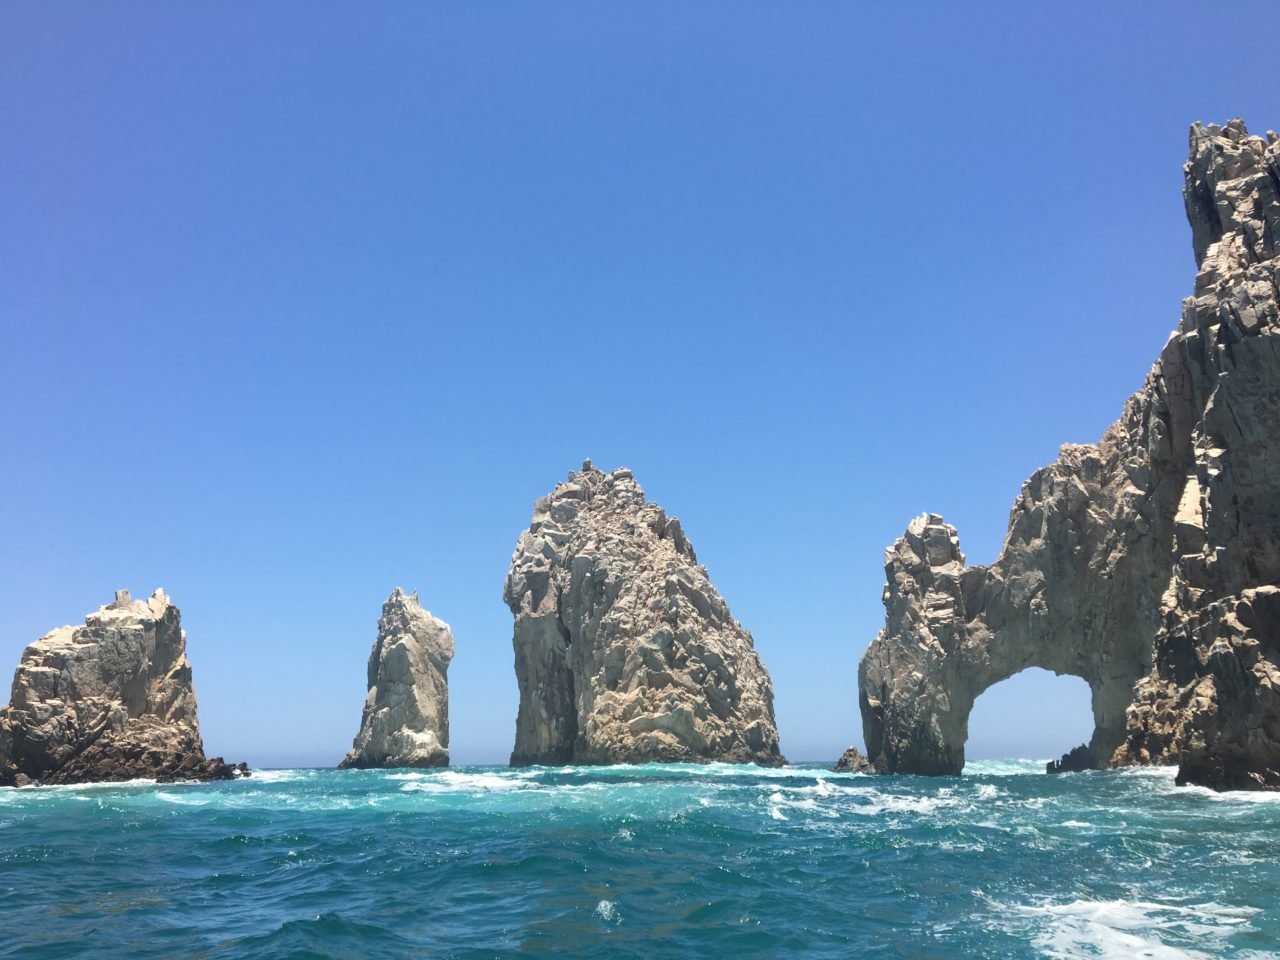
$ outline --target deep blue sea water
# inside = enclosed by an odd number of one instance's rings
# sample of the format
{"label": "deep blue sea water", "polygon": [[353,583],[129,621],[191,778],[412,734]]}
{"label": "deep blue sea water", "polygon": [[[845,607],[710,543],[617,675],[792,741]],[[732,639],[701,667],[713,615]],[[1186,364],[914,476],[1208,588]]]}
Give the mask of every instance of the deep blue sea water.
{"label": "deep blue sea water", "polygon": [[0,790],[0,956],[19,958],[325,958],[562,956],[567,957],[1137,957],[1280,956],[1280,795],[1215,794],[1174,787],[1171,769],[1045,776],[1039,762],[970,763],[963,778],[867,778],[804,765],[772,770],[724,765],[533,769],[471,768],[422,772],[270,770],[238,783],[163,786],[139,784]]}

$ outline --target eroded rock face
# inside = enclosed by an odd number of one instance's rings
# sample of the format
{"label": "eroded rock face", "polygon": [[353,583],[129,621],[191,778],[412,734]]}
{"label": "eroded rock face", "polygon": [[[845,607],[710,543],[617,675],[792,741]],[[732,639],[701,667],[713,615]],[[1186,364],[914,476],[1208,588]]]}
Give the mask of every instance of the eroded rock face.
{"label": "eroded rock face", "polygon": [[647,500],[628,469],[603,473],[589,463],[535,505],[532,523],[519,539],[503,594],[515,617],[514,643],[520,702],[512,764],[598,764],[658,761],[715,761],[781,764],[771,683],[748,632],[739,625],[701,567],[678,521]]}
{"label": "eroded rock face", "polygon": [[1180,324],[1141,388],[1097,445],[1065,445],[1057,462],[1032,476],[1014,505],[1004,548],[991,567],[965,567],[955,530],[935,514],[918,518],[887,553],[886,624],[859,665],[860,703],[869,757],[881,771],[954,775],[963,765],[968,716],[977,694],[1030,665],[1084,678],[1091,687],[1096,730],[1085,752],[1072,751],[1070,767],[1141,763],[1180,763],[1180,781],[1219,787],[1280,787],[1280,652],[1274,595],[1280,575],[1280,313],[1276,296],[1280,274],[1280,142],[1249,136],[1241,120],[1223,126],[1192,126],[1185,196],[1199,271]]}
{"label": "eroded rock face", "polygon": [[10,703],[0,711],[0,783],[11,785],[35,782],[50,784],[153,778],[162,781],[180,779],[228,779],[248,773],[244,763],[234,766],[205,757],[198,723],[196,702],[179,611],[159,589],[146,601],[132,601],[127,591],[118,591],[114,602],[89,615],[82,627],[61,627],[28,646],[15,673]]}
{"label": "eroded rock face", "polygon": [[456,648],[449,626],[421,607],[416,593],[408,596],[398,587],[384,603],[376,640],[368,660],[368,689],[360,729],[348,754],[339,766],[344,768],[443,767],[449,764],[449,732],[447,670]]}

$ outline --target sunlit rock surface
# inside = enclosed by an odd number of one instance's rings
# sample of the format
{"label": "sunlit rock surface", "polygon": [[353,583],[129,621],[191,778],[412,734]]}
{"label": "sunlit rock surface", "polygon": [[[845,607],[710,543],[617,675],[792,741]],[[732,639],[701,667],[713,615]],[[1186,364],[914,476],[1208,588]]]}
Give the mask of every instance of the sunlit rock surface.
{"label": "sunlit rock surface", "polygon": [[881,772],[954,774],[962,768],[969,712],[978,694],[1031,665],[1084,678],[1091,687],[1095,730],[1084,754],[1074,750],[1068,767],[1155,763],[1180,765],[1179,780],[1221,788],[1280,788],[1280,334],[1277,285],[1280,280],[1280,144],[1274,134],[1253,138],[1238,119],[1225,126],[1192,126],[1184,192],[1199,272],[1178,328],[1120,418],[1096,445],[1064,445],[1059,460],[1030,478],[1013,507],[1005,545],[991,567],[966,567],[955,529],[934,514],[917,518],[886,554],[886,624],[859,665],[860,703],[869,758]]}
{"label": "sunlit rock surface", "polygon": [[770,678],[754,648],[752,637],[733,617],[698,560],[678,521],[647,500],[628,469],[601,472],[588,463],[536,503],[530,528],[519,537],[503,595],[515,617],[514,646],[520,702],[512,764],[598,764],[658,761],[711,761],[781,763]]}
{"label": "sunlit rock surface", "polygon": [[114,602],[87,616],[83,627],[63,626],[27,646],[15,674],[9,705],[0,710],[0,784],[19,785],[34,782],[52,784],[137,779],[229,779],[247,773],[244,763],[234,766],[205,757],[198,722],[196,700],[179,611],[159,589],[146,601],[131,600],[128,591],[118,591]]}
{"label": "sunlit rock surface", "polygon": [[441,767],[449,764],[448,670],[455,648],[450,627],[421,607],[416,593],[408,596],[398,587],[384,603],[376,640],[368,661],[368,689],[360,728],[352,748],[339,766],[346,768],[391,767]]}

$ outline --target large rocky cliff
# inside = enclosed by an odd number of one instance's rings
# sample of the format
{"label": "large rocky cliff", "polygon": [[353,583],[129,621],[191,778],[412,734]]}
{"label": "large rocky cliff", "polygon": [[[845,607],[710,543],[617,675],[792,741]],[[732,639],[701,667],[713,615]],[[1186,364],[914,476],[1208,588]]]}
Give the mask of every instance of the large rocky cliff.
{"label": "large rocky cliff", "polygon": [[514,643],[520,702],[512,764],[596,764],[659,761],[713,761],[781,764],[771,682],[748,633],[735,621],[698,560],[678,521],[646,498],[628,469],[603,473],[589,463],[535,505],[532,523],[519,539],[503,594],[515,617]]}
{"label": "large rocky cliff", "polygon": [[450,627],[421,607],[416,593],[407,595],[397,587],[383,606],[377,637],[368,660],[368,688],[360,728],[351,750],[339,766],[346,768],[391,767],[441,767],[449,765],[449,731],[447,669],[456,649]]}
{"label": "large rocky cliff", "polygon": [[0,711],[0,784],[51,784],[136,779],[228,779],[247,773],[244,763],[234,767],[217,758],[206,760],[199,729],[196,702],[179,611],[159,589],[146,601],[132,601],[127,591],[118,591],[114,602],[87,616],[83,627],[60,627],[28,646],[15,673],[10,703]]}
{"label": "large rocky cliff", "polygon": [[1030,478],[1013,506],[1004,547],[991,567],[966,567],[955,529],[934,514],[917,518],[886,554],[886,624],[859,664],[860,705],[869,758],[880,772],[958,773],[963,765],[969,711],[981,691],[1031,665],[1084,678],[1091,687],[1095,729],[1087,748],[1072,753],[1068,767],[1148,763],[1180,764],[1179,780],[1223,788],[1280,788],[1280,321],[1280,141],[1250,136],[1240,120],[1224,125],[1192,126],[1184,194],[1198,272],[1180,322],[1142,386],[1097,445],[1064,445],[1059,460]]}

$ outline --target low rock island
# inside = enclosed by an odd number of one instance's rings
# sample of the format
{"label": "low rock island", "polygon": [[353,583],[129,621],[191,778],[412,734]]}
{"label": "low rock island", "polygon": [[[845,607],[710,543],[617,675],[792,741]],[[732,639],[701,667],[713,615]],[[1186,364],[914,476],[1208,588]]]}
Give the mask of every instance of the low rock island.
{"label": "low rock island", "polygon": [[145,601],[135,601],[122,589],[112,603],[87,616],[82,627],[64,626],[47,634],[26,648],[14,677],[10,704],[0,710],[0,785],[59,784],[151,778],[161,781],[230,779],[248,774],[246,764],[229,765],[220,758],[205,758],[199,726],[195,693],[178,609],[160,589]]}

